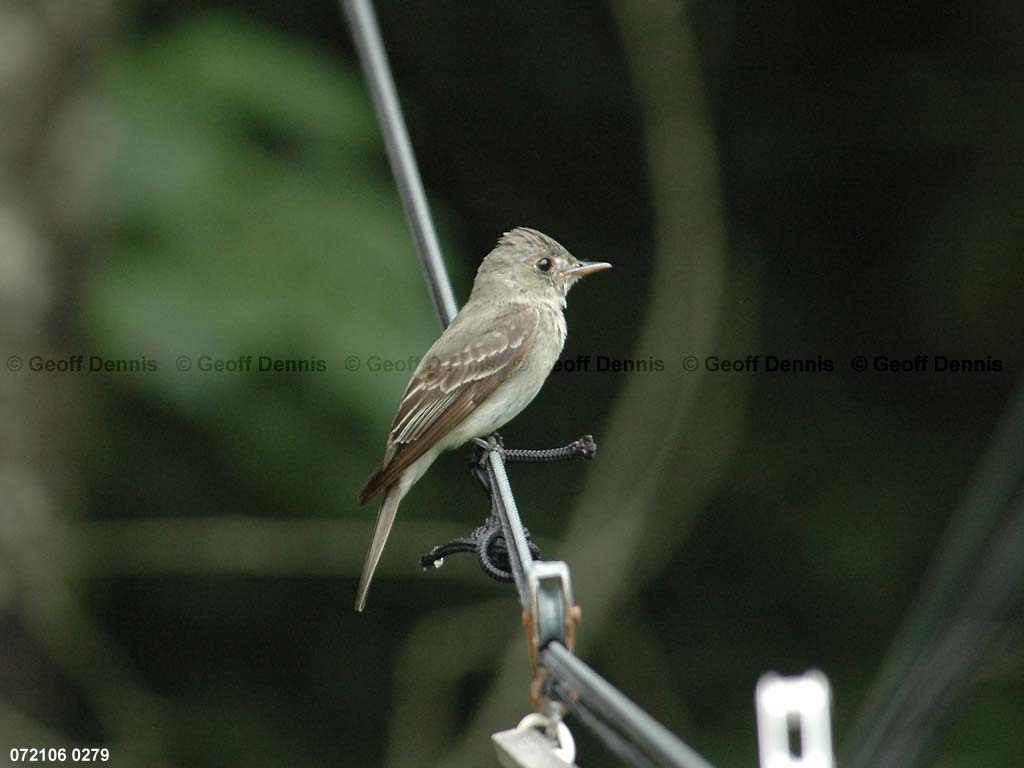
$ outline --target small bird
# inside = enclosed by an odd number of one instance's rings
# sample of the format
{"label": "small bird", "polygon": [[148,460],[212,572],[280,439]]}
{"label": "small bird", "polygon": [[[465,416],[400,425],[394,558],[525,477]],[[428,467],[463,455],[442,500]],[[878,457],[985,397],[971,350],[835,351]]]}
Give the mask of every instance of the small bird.
{"label": "small bird", "polygon": [[406,388],[389,433],[382,462],[370,476],[357,497],[361,506],[381,492],[385,493],[358,587],[355,609],[363,611],[368,590],[402,499],[441,452],[494,432],[519,414],[537,395],[561,353],[568,333],[563,313],[568,291],[582,277],[611,267],[610,263],[579,261],[554,239],[536,230],[519,227],[504,234],[479,267],[469,300],[419,363]]}

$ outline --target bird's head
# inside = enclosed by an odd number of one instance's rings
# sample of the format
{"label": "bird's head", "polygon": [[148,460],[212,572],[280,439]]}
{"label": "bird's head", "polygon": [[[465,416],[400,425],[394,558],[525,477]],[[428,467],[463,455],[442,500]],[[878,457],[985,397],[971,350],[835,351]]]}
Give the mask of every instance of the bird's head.
{"label": "bird's head", "polygon": [[555,302],[565,307],[565,297],[572,286],[583,276],[612,267],[610,263],[579,261],[554,239],[536,230],[519,227],[504,234],[496,246],[483,260],[478,270],[471,298],[484,301],[521,300]]}

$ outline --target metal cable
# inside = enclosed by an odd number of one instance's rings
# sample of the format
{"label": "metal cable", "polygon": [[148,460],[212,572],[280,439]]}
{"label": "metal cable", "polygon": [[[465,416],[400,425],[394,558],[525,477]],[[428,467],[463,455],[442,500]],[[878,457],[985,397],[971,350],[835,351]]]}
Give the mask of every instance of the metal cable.
{"label": "metal cable", "polygon": [[548,696],[565,704],[570,712],[612,752],[629,765],[638,768],[657,768],[628,738],[600,719],[565,683],[551,677],[547,691]]}
{"label": "metal cable", "polygon": [[428,204],[408,134],[372,4],[369,0],[339,0],[350,25],[380,123],[389,159],[414,239],[434,306],[443,326],[448,327],[458,310],[430,213]]}
{"label": "metal cable", "polygon": [[674,768],[712,768],[711,764],[619,691],[560,643],[552,641],[539,653],[539,663],[569,690],[575,692],[580,702],[620,734],[628,735],[628,741],[638,747],[658,765]]}
{"label": "metal cable", "polygon": [[533,560],[515,500],[512,493],[500,450],[493,450],[488,453],[488,470],[492,483],[492,488],[495,492],[493,497],[496,510],[502,525],[503,534],[509,550],[509,559],[521,606],[524,611],[529,611],[531,602],[530,593],[529,576]]}

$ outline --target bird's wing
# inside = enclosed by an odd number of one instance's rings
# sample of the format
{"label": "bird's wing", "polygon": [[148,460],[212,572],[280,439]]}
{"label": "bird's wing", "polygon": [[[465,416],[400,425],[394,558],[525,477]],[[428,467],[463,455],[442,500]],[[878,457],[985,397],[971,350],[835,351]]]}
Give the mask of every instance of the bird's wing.
{"label": "bird's wing", "polygon": [[540,322],[539,312],[531,306],[523,306],[496,316],[488,330],[468,341],[454,323],[435,343],[410,380],[392,425],[383,461],[370,477],[359,494],[359,504],[364,503],[394,482],[400,473],[431,448],[478,407],[499,385],[520,368],[534,342]]}

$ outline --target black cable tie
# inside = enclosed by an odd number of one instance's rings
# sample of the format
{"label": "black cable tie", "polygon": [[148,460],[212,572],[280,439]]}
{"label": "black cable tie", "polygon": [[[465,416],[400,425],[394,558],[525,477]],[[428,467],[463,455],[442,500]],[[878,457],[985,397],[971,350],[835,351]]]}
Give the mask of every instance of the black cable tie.
{"label": "black cable tie", "polygon": [[[498,519],[492,516],[485,524],[477,528],[467,536],[455,538],[444,544],[434,547],[431,551],[420,558],[420,563],[423,568],[438,567],[438,562],[447,556],[462,553],[475,553],[480,567],[487,576],[501,583],[510,583],[514,581],[506,542]],[[527,529],[526,534],[531,555],[535,560],[540,558],[540,549],[532,540]]]}
{"label": "black cable tie", "polygon": [[[506,463],[548,463],[569,460],[590,460],[596,455],[596,443],[592,435],[585,435],[565,446],[551,449],[506,449],[500,435],[496,433],[486,439],[474,439],[468,467],[491,499],[491,513],[487,521],[467,535],[455,538],[444,544],[436,546],[419,559],[422,568],[439,567],[439,562],[448,556],[461,553],[475,553],[482,571],[489,577],[501,583],[510,583],[514,581],[507,543],[495,507],[495,499],[488,470],[487,456],[492,451],[499,451]],[[532,541],[528,530],[524,528],[530,552],[534,560],[540,559],[540,548]]]}
{"label": "black cable tie", "polygon": [[488,439],[477,438],[472,441],[476,447],[472,458],[481,468],[489,452],[499,451],[505,463],[550,463],[568,460],[590,460],[595,457],[597,449],[596,442],[591,434],[584,435],[566,446],[550,449],[505,449],[501,436],[496,433]]}
{"label": "black cable tie", "polygon": [[504,449],[503,456],[506,463],[548,463],[567,460],[592,460],[596,454],[597,447],[593,436],[588,434],[565,446],[559,448],[535,450],[531,449]]}

